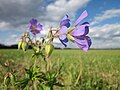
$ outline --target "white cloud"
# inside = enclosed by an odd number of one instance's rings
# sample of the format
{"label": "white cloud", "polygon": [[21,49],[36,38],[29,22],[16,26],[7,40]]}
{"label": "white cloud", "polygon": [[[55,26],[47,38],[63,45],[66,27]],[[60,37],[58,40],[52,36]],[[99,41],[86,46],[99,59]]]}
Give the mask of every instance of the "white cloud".
{"label": "white cloud", "polygon": [[18,35],[14,34],[10,36],[12,37],[10,38],[17,38]]}
{"label": "white cloud", "polygon": [[[60,20],[67,14],[68,14],[70,18],[75,18],[75,14],[77,14],[75,12],[79,9],[87,5],[87,3],[91,0],[83,0],[85,1],[81,0],[68,0],[70,1],[66,0],[56,0],[56,1],[50,4],[46,7],[46,11],[44,16],[40,16],[39,19],[44,19],[43,24],[45,25],[44,30],[45,28],[44,32],[42,32],[40,33],[46,34],[48,32],[50,25],[53,25],[53,28],[56,28],[59,24]],[[55,43],[59,43],[61,42],[57,39],[55,39],[54,41]],[[49,20],[46,20],[47,19]]]}
{"label": "white cloud", "polygon": [[1,23],[0,21],[0,29],[2,29],[10,26],[10,23],[2,21]]}
{"label": "white cloud", "polygon": [[113,9],[104,11],[100,14],[99,13],[96,17],[95,16],[92,22],[91,21],[91,25],[94,25],[99,23],[105,20],[116,17],[120,17],[120,9]]}
{"label": "white cloud", "polygon": [[120,24],[116,24],[118,23],[114,24],[106,24],[102,26],[95,26],[90,28],[90,35],[92,39],[93,44],[92,47],[97,48],[118,48],[119,47],[120,49]]}
{"label": "white cloud", "polygon": [[68,0],[70,1],[64,0],[56,0],[55,2],[50,4],[46,7],[46,11],[47,15],[50,15],[48,16],[52,18],[51,19],[58,21],[59,20],[65,15],[68,14],[72,17],[75,17],[75,12],[79,9],[87,5],[87,3],[91,0]]}

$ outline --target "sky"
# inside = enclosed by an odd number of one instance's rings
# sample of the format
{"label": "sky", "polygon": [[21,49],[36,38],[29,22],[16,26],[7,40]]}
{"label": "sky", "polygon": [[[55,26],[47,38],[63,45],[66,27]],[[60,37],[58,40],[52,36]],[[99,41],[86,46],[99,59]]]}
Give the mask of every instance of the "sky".
{"label": "sky", "polygon": [[[84,10],[87,10],[88,14],[88,17],[84,19],[81,23],[86,21],[90,23],[90,27],[89,36],[90,36],[92,40],[92,44],[91,48],[120,48],[120,0],[0,0],[0,43],[7,45],[17,44],[23,32],[28,31],[28,24],[31,18],[36,18],[44,27],[43,31],[38,35],[37,36],[38,39],[46,35],[48,31],[50,26],[52,25],[53,28],[57,28],[55,27],[59,26],[60,20],[67,14],[68,14],[71,21],[71,25],[74,23]],[[56,46],[62,47],[62,45],[58,39],[55,39],[54,42]],[[74,44],[69,42],[68,45],[68,47],[77,47]]]}

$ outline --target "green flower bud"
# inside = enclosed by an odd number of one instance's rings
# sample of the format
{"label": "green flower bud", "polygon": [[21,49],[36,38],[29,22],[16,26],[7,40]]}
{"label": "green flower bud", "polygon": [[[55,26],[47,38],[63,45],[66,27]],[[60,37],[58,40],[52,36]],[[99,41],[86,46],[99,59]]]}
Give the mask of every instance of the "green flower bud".
{"label": "green flower bud", "polygon": [[23,42],[22,45],[22,50],[25,51],[27,50],[28,46],[26,42]]}
{"label": "green flower bud", "polygon": [[18,44],[18,49],[20,50],[22,47],[22,42],[21,40]]}
{"label": "green flower bud", "polygon": [[73,37],[69,34],[67,34],[67,38],[71,41],[74,42],[74,37]]}
{"label": "green flower bud", "polygon": [[28,44],[29,45],[33,44],[32,43],[29,39]]}
{"label": "green flower bud", "polygon": [[23,35],[24,37],[28,37],[29,33],[28,35],[28,32],[24,32]]}
{"label": "green flower bud", "polygon": [[45,47],[45,51],[46,57],[49,57],[51,54],[54,48],[55,47],[51,44],[46,44]]}

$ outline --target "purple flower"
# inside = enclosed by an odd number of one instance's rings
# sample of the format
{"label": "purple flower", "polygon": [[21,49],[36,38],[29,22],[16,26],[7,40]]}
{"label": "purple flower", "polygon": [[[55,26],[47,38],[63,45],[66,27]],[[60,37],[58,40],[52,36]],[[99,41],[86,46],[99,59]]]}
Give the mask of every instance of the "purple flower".
{"label": "purple flower", "polygon": [[78,47],[82,49],[83,51],[87,52],[89,49],[91,45],[91,41],[90,37],[87,36],[87,35],[89,32],[89,24],[90,23],[86,22],[82,24],[70,32],[70,34],[74,39],[74,43],[76,43]]}
{"label": "purple flower", "polygon": [[90,26],[88,22],[85,22],[78,26],[77,26],[80,22],[81,21],[88,16],[88,14],[86,10],[85,10],[75,22],[74,25],[76,28],[73,30],[69,32],[69,36],[70,34],[72,38],[74,43],[76,43],[78,47],[82,49],[83,51],[87,52],[90,47],[92,42],[91,41],[90,37],[87,36],[87,35],[89,32],[89,26]]}
{"label": "purple flower", "polygon": [[58,34],[63,34],[58,37],[62,44],[66,47],[68,46],[64,43],[67,43],[68,41],[66,34],[67,31],[70,26],[70,20],[68,19],[68,15],[65,15],[61,22],[60,23],[60,31],[59,29]]}
{"label": "purple flower", "polygon": [[70,26],[70,22],[69,24],[70,20],[68,19],[68,15],[65,16],[62,20],[60,24],[60,28],[61,27],[59,31],[58,32],[59,36],[60,34],[59,39],[64,46],[66,47],[67,45],[64,43],[68,42],[68,39],[72,41],[76,44],[78,44],[76,45],[84,51],[87,52],[88,51],[90,47],[92,42],[91,41],[90,37],[87,36],[87,35],[89,32],[89,26],[90,26],[88,22],[85,22],[78,26],[77,26],[80,22],[82,20],[88,16],[87,11],[85,10],[76,21],[74,24],[75,30],[73,27],[73,29],[69,31],[68,29]]}
{"label": "purple flower", "polygon": [[68,28],[70,27],[70,19],[68,19],[68,15],[65,15],[61,22],[60,23],[60,27],[65,26]]}
{"label": "purple flower", "polygon": [[43,26],[39,23],[38,22],[36,19],[32,18],[30,21],[30,27],[29,28],[31,32],[35,35],[39,33],[41,32],[39,31],[41,31]]}

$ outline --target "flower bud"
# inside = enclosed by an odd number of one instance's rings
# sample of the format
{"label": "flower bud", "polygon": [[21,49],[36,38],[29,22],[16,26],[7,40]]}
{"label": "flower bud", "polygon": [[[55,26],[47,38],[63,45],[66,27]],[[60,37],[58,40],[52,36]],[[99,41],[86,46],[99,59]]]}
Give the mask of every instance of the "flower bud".
{"label": "flower bud", "polygon": [[23,42],[22,45],[22,50],[25,51],[26,51],[27,47],[28,46],[26,42]]}
{"label": "flower bud", "polygon": [[30,40],[28,40],[28,45],[32,45],[32,41]]}
{"label": "flower bud", "polygon": [[74,37],[73,37],[69,34],[67,34],[67,38],[71,41],[74,42]]}
{"label": "flower bud", "polygon": [[24,37],[28,37],[29,33],[28,35],[28,32],[24,32],[23,35]]}
{"label": "flower bud", "polygon": [[45,47],[45,53],[48,58],[51,54],[54,48],[55,47],[51,44],[46,44]]}
{"label": "flower bud", "polygon": [[22,47],[22,42],[21,40],[18,44],[18,49],[20,50]]}

